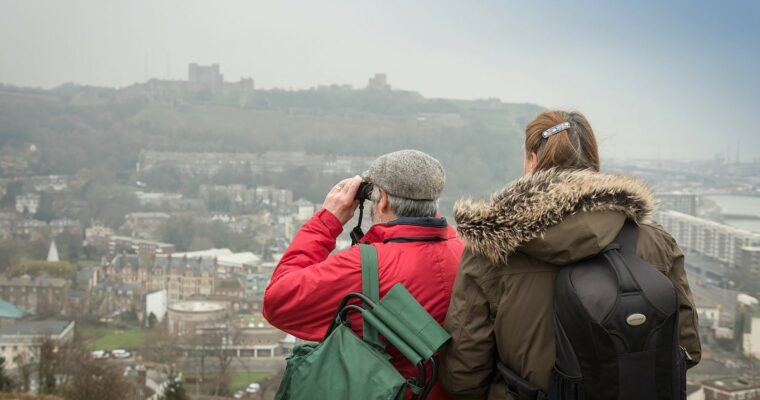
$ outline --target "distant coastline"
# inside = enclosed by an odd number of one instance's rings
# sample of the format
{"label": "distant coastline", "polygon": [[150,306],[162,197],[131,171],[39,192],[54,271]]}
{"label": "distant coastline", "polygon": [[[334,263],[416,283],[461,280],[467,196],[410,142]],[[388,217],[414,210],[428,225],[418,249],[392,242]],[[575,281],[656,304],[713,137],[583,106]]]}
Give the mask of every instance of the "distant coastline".
{"label": "distant coastline", "polygon": [[731,194],[727,193],[718,194],[711,193],[709,194],[703,194],[699,197],[703,200],[703,209],[709,214],[719,217],[722,221],[728,225],[747,230],[760,233],[760,195],[744,193]]}

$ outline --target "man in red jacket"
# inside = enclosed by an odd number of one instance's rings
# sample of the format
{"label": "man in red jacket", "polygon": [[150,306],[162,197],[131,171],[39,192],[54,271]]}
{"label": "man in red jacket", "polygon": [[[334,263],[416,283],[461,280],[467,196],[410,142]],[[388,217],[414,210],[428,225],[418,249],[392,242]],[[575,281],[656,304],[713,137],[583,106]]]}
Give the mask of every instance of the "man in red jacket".
{"label": "man in red jacket", "polygon": [[[373,184],[371,215],[373,225],[360,242],[376,246],[378,256],[379,282],[381,299],[396,283],[401,282],[417,300],[439,323],[443,323],[449,304],[451,292],[463,246],[456,233],[437,213],[437,203],[445,183],[445,174],[442,166],[435,158],[416,150],[404,150],[384,155],[375,160],[363,177],[345,179],[332,188],[326,197],[322,209],[303,225],[280,261],[265,292],[263,308],[264,317],[274,326],[297,337],[312,341],[321,341],[341,299],[349,292],[360,292],[362,288],[361,259],[358,245],[332,255],[337,238],[358,207],[355,197],[360,183],[364,180]],[[417,370],[394,348],[388,348],[393,363],[403,376],[416,376]],[[428,399],[447,399],[437,384]],[[360,335],[362,323],[352,323],[352,328]]]}

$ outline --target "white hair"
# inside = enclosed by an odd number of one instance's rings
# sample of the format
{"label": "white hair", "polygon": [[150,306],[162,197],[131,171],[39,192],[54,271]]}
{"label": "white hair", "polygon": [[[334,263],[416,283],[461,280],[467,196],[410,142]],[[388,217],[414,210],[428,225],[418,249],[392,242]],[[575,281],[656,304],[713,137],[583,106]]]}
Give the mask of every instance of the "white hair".
{"label": "white hair", "polygon": [[[388,208],[399,217],[433,217],[437,214],[438,204],[438,200],[413,200],[394,196],[386,192],[388,203]],[[381,197],[379,188],[374,185],[370,200],[374,203],[379,202]]]}

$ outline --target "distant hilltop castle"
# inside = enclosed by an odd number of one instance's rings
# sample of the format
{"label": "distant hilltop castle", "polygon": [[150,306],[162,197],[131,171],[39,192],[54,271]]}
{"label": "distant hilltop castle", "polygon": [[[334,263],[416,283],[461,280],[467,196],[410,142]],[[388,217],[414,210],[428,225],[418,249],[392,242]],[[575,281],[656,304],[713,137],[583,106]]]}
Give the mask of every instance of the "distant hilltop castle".
{"label": "distant hilltop castle", "polygon": [[186,94],[199,94],[208,93],[212,95],[221,94],[236,94],[241,104],[245,104],[250,95],[254,90],[254,80],[250,77],[243,77],[237,82],[226,82],[220,70],[220,64],[216,63],[211,65],[200,65],[196,63],[189,63],[187,80],[150,79],[146,82],[133,85],[130,89],[140,91],[155,100],[162,101],[170,101],[182,97]]}
{"label": "distant hilltop castle", "polygon": [[376,73],[374,76],[369,78],[367,88],[372,90],[387,91],[391,90],[391,86],[387,82],[387,74],[383,73]]}
{"label": "distant hilltop castle", "polygon": [[188,84],[193,88],[197,90],[208,90],[212,92],[222,92],[226,89],[252,91],[254,87],[254,82],[252,78],[241,78],[239,82],[224,82],[224,75],[220,73],[220,67],[218,63],[213,64],[209,66],[203,66],[196,63],[191,63],[188,67]]}

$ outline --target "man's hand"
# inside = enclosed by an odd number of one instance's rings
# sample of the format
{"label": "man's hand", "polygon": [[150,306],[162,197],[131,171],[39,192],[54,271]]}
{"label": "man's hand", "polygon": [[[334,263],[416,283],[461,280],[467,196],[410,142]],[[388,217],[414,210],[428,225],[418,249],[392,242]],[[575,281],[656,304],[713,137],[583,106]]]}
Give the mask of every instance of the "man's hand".
{"label": "man's hand", "polygon": [[330,212],[340,221],[342,225],[346,224],[353,216],[355,211],[359,204],[355,199],[358,188],[362,181],[362,177],[357,176],[343,180],[333,187],[327,195],[322,207]]}

